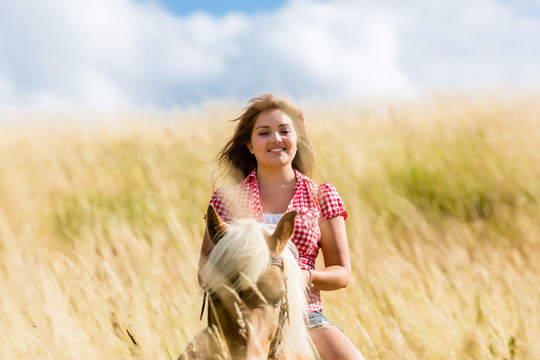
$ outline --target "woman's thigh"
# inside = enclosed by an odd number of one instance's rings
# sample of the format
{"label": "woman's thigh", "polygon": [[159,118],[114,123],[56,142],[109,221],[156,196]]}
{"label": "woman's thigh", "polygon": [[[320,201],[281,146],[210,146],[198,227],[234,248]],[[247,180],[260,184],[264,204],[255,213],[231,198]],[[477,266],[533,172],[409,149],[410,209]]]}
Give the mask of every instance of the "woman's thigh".
{"label": "woman's thigh", "polygon": [[363,359],[361,354],[350,340],[341,329],[334,325],[319,312],[310,314],[310,321],[308,325],[310,335],[320,356],[321,360],[333,360],[337,359],[354,360]]}

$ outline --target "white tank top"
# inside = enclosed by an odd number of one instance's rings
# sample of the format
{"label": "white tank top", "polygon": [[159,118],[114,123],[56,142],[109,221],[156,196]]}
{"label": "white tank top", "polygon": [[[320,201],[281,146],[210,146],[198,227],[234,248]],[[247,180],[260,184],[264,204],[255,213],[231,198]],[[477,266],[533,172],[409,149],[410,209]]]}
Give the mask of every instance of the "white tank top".
{"label": "white tank top", "polygon": [[263,213],[263,218],[265,223],[277,225],[278,222],[283,215],[284,214],[269,214]]}

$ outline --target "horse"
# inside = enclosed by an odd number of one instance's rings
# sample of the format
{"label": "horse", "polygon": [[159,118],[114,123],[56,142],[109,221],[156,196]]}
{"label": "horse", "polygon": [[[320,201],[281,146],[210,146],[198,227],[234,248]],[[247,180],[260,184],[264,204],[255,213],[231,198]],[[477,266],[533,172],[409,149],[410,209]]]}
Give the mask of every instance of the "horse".
{"label": "horse", "polygon": [[214,246],[205,264],[201,270],[201,283],[207,301],[203,300],[203,314],[206,301],[208,305],[208,327],[195,336],[177,360],[210,359],[314,359],[316,355],[305,324],[307,314],[306,285],[297,262],[296,248],[289,241],[293,234],[297,211],[291,211],[283,215],[276,226],[259,223],[252,219],[243,219],[225,223],[219,216],[211,204],[207,211],[207,230]]}

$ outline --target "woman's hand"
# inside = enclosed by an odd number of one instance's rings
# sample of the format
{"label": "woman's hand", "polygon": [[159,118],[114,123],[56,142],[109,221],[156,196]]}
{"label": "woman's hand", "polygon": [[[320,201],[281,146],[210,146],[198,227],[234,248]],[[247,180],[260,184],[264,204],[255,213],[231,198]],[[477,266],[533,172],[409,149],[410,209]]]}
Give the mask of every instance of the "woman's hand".
{"label": "woman's hand", "polygon": [[302,269],[302,273],[304,277],[305,282],[307,287],[312,288],[313,288],[312,277],[314,270],[304,269]]}

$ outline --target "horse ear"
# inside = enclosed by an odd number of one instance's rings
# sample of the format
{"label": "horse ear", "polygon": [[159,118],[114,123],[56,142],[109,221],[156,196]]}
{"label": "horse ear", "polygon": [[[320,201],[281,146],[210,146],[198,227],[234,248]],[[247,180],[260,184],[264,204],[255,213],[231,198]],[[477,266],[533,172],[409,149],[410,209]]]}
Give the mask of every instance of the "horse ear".
{"label": "horse ear", "polygon": [[219,240],[219,236],[216,236],[221,232],[226,230],[227,226],[224,221],[220,218],[212,204],[208,206],[206,219],[207,221],[207,230],[211,240],[215,245]]}
{"label": "horse ear", "polygon": [[280,254],[284,249],[287,243],[293,235],[295,227],[295,221],[298,211],[294,210],[286,213],[281,217],[279,221],[273,234],[270,236],[268,244],[269,248],[275,252],[276,254]]}

